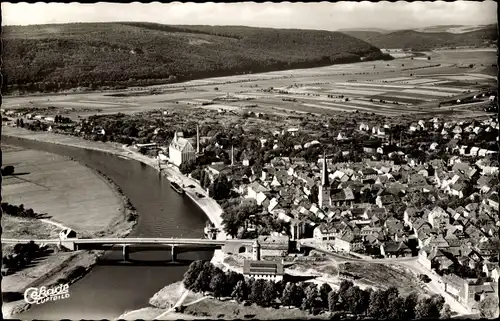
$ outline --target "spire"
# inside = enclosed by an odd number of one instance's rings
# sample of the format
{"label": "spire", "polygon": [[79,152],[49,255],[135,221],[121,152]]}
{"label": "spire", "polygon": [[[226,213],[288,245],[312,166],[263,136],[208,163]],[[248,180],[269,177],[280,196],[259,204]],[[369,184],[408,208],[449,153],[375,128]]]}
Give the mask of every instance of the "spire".
{"label": "spire", "polygon": [[322,183],[321,181],[322,186],[327,186],[329,185],[328,178],[328,174],[326,160],[326,153],[324,150],[323,157],[323,161],[322,178]]}
{"label": "spire", "polygon": [[199,154],[200,154],[200,145],[199,130],[199,126],[197,123],[197,146],[196,153]]}

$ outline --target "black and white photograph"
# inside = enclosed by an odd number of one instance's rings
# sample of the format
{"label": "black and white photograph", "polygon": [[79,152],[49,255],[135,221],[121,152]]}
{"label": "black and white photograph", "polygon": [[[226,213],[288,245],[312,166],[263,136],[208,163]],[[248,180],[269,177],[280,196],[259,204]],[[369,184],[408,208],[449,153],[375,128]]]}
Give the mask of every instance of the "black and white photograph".
{"label": "black and white photograph", "polygon": [[499,315],[500,240],[499,198],[498,3],[491,1],[267,2],[194,3],[190,2],[1,3],[1,263],[2,319],[41,320],[236,320],[376,320],[497,319]]}

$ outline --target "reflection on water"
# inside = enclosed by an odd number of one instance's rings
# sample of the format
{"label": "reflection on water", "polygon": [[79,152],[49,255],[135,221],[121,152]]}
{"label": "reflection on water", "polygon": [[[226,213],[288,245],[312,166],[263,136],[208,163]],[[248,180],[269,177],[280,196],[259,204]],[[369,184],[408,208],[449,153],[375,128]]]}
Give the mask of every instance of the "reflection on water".
{"label": "reflection on water", "polygon": [[[164,251],[146,251],[131,253],[130,257],[134,263],[120,263],[122,256],[121,250],[108,251],[101,261],[90,273],[70,287],[70,298],[59,301],[48,302],[38,306],[34,306],[28,311],[18,316],[24,319],[44,319],[57,320],[66,318],[71,319],[114,319],[127,310],[137,309],[148,305],[148,300],[156,292],[166,285],[181,280],[189,262],[198,259],[209,260],[214,252],[206,251],[181,253],[178,255],[179,263],[171,263],[170,251],[167,247]],[[205,215],[191,200],[176,193],[170,188],[168,179],[160,177],[157,171],[142,163],[114,156],[106,153],[26,140],[12,137],[2,137],[2,143],[40,150],[70,157],[109,176],[123,190],[139,213],[139,221],[129,237],[186,237],[199,238],[203,237],[203,228],[207,219]]]}

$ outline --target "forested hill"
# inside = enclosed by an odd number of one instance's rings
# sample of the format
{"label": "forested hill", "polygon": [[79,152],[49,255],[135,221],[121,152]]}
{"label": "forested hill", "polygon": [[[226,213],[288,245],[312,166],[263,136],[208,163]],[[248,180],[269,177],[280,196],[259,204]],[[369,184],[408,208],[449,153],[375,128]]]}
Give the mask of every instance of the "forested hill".
{"label": "forested hill", "polygon": [[3,28],[3,71],[9,90],[50,91],[79,87],[88,87],[144,85],[180,81],[198,78],[298,68],[304,68],[360,61],[362,57],[367,60],[387,58],[374,46],[345,34],[337,32],[302,30],[256,28],[233,26],[214,27],[210,26],[172,26],[149,23],[81,23],[75,24],[24,26],[7,26]]}
{"label": "forested hill", "polygon": [[472,46],[478,47],[487,46],[495,43],[498,39],[498,31],[496,25],[490,25],[482,29],[469,32],[460,33],[442,32],[421,32],[413,30],[405,30],[387,33],[383,33],[372,31],[343,31],[343,33],[365,41],[377,47],[386,49],[405,48],[421,51],[447,47]]}

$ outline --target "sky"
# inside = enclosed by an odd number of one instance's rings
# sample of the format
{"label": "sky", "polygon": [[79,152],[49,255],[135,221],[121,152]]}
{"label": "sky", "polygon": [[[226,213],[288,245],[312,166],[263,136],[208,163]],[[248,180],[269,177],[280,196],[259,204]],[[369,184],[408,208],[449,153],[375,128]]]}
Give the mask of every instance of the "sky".
{"label": "sky", "polygon": [[145,4],[134,2],[129,4],[102,2],[91,4],[69,3],[36,3],[32,4],[22,3],[2,3],[2,25],[52,24],[56,23],[87,22],[137,21],[167,24],[230,25],[239,25],[259,27],[334,30],[350,28],[378,28],[391,30],[417,28],[439,25],[477,25],[497,23],[497,3],[491,0],[482,2],[468,1],[442,2],[444,1],[412,2],[399,1],[394,3],[384,1],[375,3],[365,1],[361,2],[344,2],[330,3],[326,2],[306,3],[254,3],[250,2],[230,3],[184,3],[174,2],[166,4],[156,2]]}

